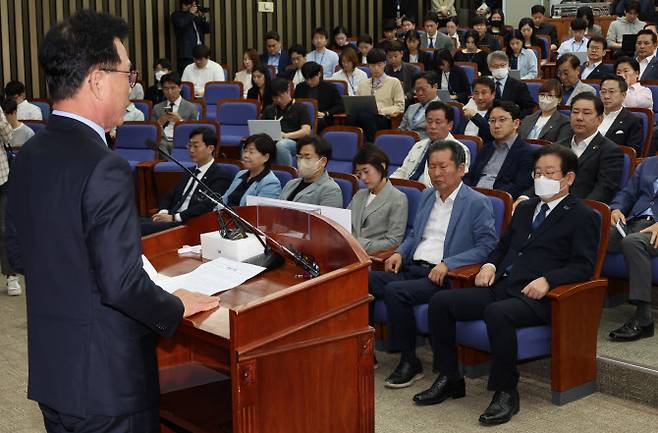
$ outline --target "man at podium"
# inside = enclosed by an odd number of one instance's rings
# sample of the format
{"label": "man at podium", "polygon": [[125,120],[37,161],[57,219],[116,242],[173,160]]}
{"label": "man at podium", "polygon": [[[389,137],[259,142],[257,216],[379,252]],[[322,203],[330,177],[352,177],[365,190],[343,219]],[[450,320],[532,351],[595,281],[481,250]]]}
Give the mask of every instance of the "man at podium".
{"label": "man at podium", "polygon": [[179,290],[171,295],[153,283],[142,268],[138,219],[136,214],[132,172],[127,162],[106,147],[105,132],[121,123],[130,89],[137,82],[122,40],[128,33],[128,25],[121,19],[90,11],[82,11],[49,30],[39,49],[39,62],[44,71],[54,109],[47,126],[24,145],[10,173],[7,212],[7,250],[12,268],[26,276],[29,367],[28,398],[37,401],[42,411],[46,432],[159,432],[159,386],[155,346],[157,336],[172,337],[183,316],[217,307],[218,299]]}

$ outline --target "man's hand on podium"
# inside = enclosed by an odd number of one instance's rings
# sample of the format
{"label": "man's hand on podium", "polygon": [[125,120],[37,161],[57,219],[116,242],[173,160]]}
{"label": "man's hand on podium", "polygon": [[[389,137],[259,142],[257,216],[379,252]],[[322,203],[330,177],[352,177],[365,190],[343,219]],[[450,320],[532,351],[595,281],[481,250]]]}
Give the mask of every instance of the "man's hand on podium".
{"label": "man's hand on podium", "polygon": [[217,296],[208,296],[193,292],[183,289],[179,289],[172,294],[176,296],[181,300],[184,306],[184,313],[183,317],[188,317],[198,313],[218,307],[220,298]]}

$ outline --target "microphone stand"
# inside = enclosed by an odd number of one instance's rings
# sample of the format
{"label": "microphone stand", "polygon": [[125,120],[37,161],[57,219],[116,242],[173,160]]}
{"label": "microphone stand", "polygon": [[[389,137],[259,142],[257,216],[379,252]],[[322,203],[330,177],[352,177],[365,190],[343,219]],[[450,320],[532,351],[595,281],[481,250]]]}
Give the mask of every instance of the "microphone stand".
{"label": "microphone stand", "polygon": [[[291,247],[286,247],[240,216],[229,206],[225,204],[220,196],[201,180],[195,176],[193,172],[171,155],[160,145],[151,139],[146,139],[147,146],[155,150],[166,159],[181,167],[201,187],[199,191],[215,205],[222,231],[229,230],[221,215],[221,211],[227,212],[241,234],[237,239],[246,238],[245,229],[254,234],[264,249],[263,253],[242,262],[264,267],[268,270],[281,266],[285,262],[281,254],[285,254],[301,267],[310,278],[314,278],[320,275],[320,267],[312,257],[305,255]],[[228,239],[233,239],[223,235],[221,230],[219,234]]]}

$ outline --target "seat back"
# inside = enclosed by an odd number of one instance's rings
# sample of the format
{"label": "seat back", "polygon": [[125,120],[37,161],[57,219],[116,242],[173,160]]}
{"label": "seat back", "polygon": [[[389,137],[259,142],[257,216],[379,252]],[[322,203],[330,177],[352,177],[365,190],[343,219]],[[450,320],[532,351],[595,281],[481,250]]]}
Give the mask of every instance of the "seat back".
{"label": "seat back", "polygon": [[325,82],[330,83],[336,86],[338,92],[341,97],[347,95],[348,95],[347,84],[344,80],[325,80]]}
{"label": "seat back", "polygon": [[232,79],[232,69],[230,65],[228,64],[220,64],[220,65],[222,68],[224,73],[225,81],[231,81]]}
{"label": "seat back", "polygon": [[477,63],[473,62],[455,62],[455,65],[457,65],[461,67],[467,75],[469,82],[472,86],[473,81],[478,77],[478,68]]}
{"label": "seat back", "polygon": [[388,174],[392,174],[397,168],[401,166],[405,158],[415,143],[420,140],[420,136],[415,131],[399,130],[381,130],[376,133],[374,144],[388,155],[390,162]]}
{"label": "seat back", "polygon": [[546,35],[536,34],[535,34],[539,40],[541,44],[541,49],[542,59],[546,59],[547,61],[551,60],[549,58],[549,49],[551,44],[550,39],[550,37]]}
{"label": "seat back", "polygon": [[186,81],[182,81],[181,84],[181,96],[185,99],[189,101],[193,101],[195,99],[194,92],[194,85],[192,82]]}
{"label": "seat back", "polygon": [[654,123],[653,111],[649,109],[643,108],[628,108],[634,115],[639,117],[642,121],[642,125],[644,141],[643,140],[642,153],[638,156],[644,157],[649,156],[648,154],[652,143]]}
{"label": "seat back", "polygon": [[470,160],[471,162],[475,160],[479,152],[483,146],[483,140],[478,136],[467,135],[461,134],[454,134],[453,136],[459,141],[468,147],[470,152]]}
{"label": "seat back", "polygon": [[284,165],[274,164],[270,167],[272,171],[278,179],[280,183],[282,188],[291,180],[299,177],[298,172],[296,168]]}
{"label": "seat back", "polygon": [[144,119],[146,120],[150,120],[151,118],[152,106],[152,101],[148,100],[133,100],[132,102],[134,103],[135,107],[139,110],[144,114]]}
{"label": "seat back", "polygon": [[[174,128],[172,156],[180,161],[190,161],[189,153],[187,149],[190,133],[197,128],[202,127],[207,128],[212,130],[216,137],[219,137],[219,126],[216,121],[204,120],[199,121],[185,121],[176,123]],[[215,155],[218,155],[218,143],[215,147]]]}
{"label": "seat back", "polygon": [[524,81],[527,85],[529,92],[533,99],[536,104],[538,103],[539,91],[539,89],[542,85],[544,81],[545,80],[535,79],[533,80],[524,80]]}
{"label": "seat back", "polygon": [[229,99],[220,102],[217,108],[216,116],[219,127],[219,137],[221,146],[239,146],[243,137],[249,136],[248,120],[254,120],[258,118],[260,107],[260,102],[252,99]]}
{"label": "seat back", "polygon": [[635,149],[628,146],[620,145],[619,147],[622,151],[624,155],[622,174],[619,185],[618,189],[621,190],[625,187],[627,183],[630,178],[634,173],[636,162],[636,153]]}
{"label": "seat back", "polygon": [[586,79],[581,81],[584,81],[582,82],[591,86],[595,89],[597,97],[600,93],[600,80],[592,80]]}
{"label": "seat back", "polygon": [[311,120],[311,135],[315,135],[317,128],[318,119],[317,115],[318,111],[318,105],[316,99],[302,98],[295,98],[295,101],[302,104],[306,107],[309,112]]}
{"label": "seat back", "polygon": [[363,65],[358,65],[357,68],[360,69],[365,72],[368,78],[371,78],[371,73],[369,68],[368,65],[361,64]]}
{"label": "seat back", "polygon": [[499,238],[501,237],[505,230],[511,219],[512,213],[513,198],[510,194],[504,191],[485,188],[475,188],[475,190],[487,196],[492,204],[494,215],[496,232]]}
{"label": "seat back", "polygon": [[35,98],[35,99],[28,101],[31,103],[36,106],[41,110],[42,116],[42,120],[47,120],[52,110],[50,101],[46,99],[40,98]]}
{"label": "seat back", "polygon": [[23,123],[31,129],[32,129],[35,134],[39,132],[42,129],[46,127],[47,123],[47,121],[43,120],[23,120],[22,123]]}
{"label": "seat back", "polygon": [[243,86],[242,82],[236,81],[214,81],[206,83],[203,97],[206,107],[206,118],[215,120],[216,116],[216,108],[218,104],[224,100],[231,99],[240,99],[243,95]]}
{"label": "seat back", "polygon": [[359,148],[363,146],[363,132],[361,128],[350,126],[331,126],[324,129],[322,136],[332,145],[332,156],[327,166],[327,170],[333,172],[352,173],[352,160]]}
{"label": "seat back", "polygon": [[424,71],[424,67],[422,64],[418,63],[408,63],[415,68],[415,75],[419,75],[420,73]]}
{"label": "seat back", "polygon": [[651,81],[646,81],[646,80],[641,82],[643,86],[649,88],[652,94],[653,104],[653,112],[657,114],[658,114],[658,81],[653,80]]}
{"label": "seat back", "polygon": [[147,140],[152,140],[156,143],[160,144],[161,134],[161,128],[156,122],[148,120],[147,121],[129,122],[125,122],[116,128],[115,151],[129,161],[141,161],[152,160],[154,157],[154,150],[149,147],[146,143]]}
{"label": "seat back", "polygon": [[347,208],[358,188],[358,180],[356,176],[352,174],[335,172],[330,172],[328,173],[339,186],[341,190],[343,199],[343,208]]}
{"label": "seat back", "polygon": [[420,182],[411,180],[403,179],[390,178],[391,184],[406,195],[408,204],[408,210],[407,223],[405,237],[413,227],[416,215],[420,202],[423,190],[425,189],[425,185]]}

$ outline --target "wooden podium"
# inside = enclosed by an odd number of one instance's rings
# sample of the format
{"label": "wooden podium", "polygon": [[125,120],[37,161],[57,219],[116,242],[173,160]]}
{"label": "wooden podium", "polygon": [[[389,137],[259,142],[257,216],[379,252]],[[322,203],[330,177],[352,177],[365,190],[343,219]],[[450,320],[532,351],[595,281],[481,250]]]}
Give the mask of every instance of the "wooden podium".
{"label": "wooden podium", "polygon": [[[173,339],[161,339],[158,345],[161,397],[160,409],[162,432],[307,433],[374,433],[373,329],[368,325],[368,303],[372,300],[367,288],[368,256],[352,236],[341,227],[323,217],[290,209],[250,206],[238,208],[238,213],[282,243],[314,256],[320,266],[322,275],[314,279],[303,278],[301,269],[288,259],[283,267],[260,275],[240,286],[221,294],[220,308],[183,320]],[[203,262],[198,255],[178,255],[177,250],[181,245],[198,245],[200,233],[218,230],[216,215],[207,214],[182,226],[142,238],[143,252],[160,273],[171,276],[191,271]]]}

